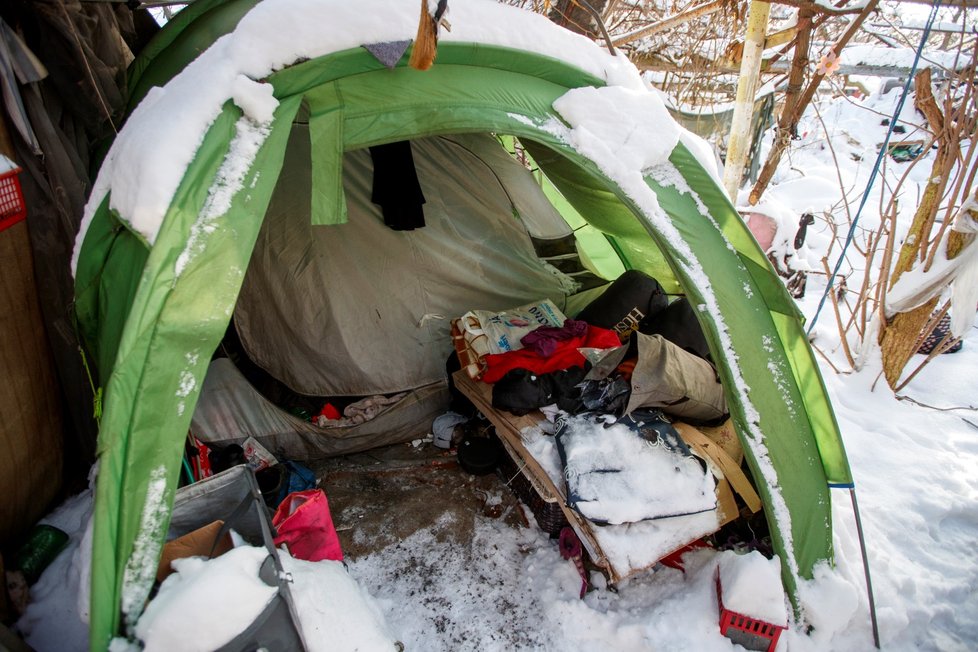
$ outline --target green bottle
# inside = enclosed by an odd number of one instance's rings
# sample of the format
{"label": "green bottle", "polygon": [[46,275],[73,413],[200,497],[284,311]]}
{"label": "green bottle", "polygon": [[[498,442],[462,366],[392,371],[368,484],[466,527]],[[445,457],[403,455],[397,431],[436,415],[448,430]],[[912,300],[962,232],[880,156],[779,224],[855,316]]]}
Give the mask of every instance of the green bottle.
{"label": "green bottle", "polygon": [[19,548],[13,559],[13,568],[22,572],[28,584],[32,585],[37,581],[45,568],[54,560],[67,544],[69,539],[68,535],[58,528],[45,524],[40,524],[33,528],[24,544]]}

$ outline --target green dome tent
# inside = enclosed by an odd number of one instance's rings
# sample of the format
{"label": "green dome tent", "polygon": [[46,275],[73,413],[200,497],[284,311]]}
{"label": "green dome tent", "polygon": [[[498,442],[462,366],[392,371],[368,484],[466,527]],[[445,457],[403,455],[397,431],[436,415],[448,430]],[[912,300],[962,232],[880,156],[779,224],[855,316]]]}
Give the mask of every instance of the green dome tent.
{"label": "green dome tent", "polygon": [[[92,649],[103,649],[124,622],[134,623],[150,590],[173,499],[184,443],[213,355],[233,317],[241,333],[262,332],[244,343],[264,363],[292,369],[273,349],[275,322],[248,322],[248,315],[282,314],[283,304],[255,279],[297,284],[310,275],[309,261],[324,261],[282,328],[320,317],[345,335],[310,342],[345,353],[344,369],[353,375],[383,353],[349,336],[350,330],[370,333],[372,340],[422,342],[424,355],[370,389],[415,390],[433,385],[425,362],[448,345],[447,327],[434,310],[483,293],[499,305],[512,285],[514,298],[535,288],[573,308],[575,279],[534,254],[531,242],[571,239],[590,273],[610,279],[625,269],[639,269],[691,299],[709,342],[766,513],[790,597],[819,562],[833,560],[829,486],[852,486],[840,435],[796,307],[709,169],[697,139],[681,131],[627,61],[536,16],[490,2],[451,2],[452,32],[442,34],[434,67],[419,73],[396,55],[417,30],[415,3],[197,0],[166,26],[131,68],[131,114],[104,161],[75,248],[77,322],[105,386],[94,521],[90,620]],[[371,210],[362,186],[365,147],[411,140],[432,214],[431,229],[361,233],[356,249],[343,236]],[[501,135],[517,138],[539,167],[560,210],[542,204],[489,147]],[[354,327],[320,311],[346,283],[375,292],[341,305],[364,307]],[[365,47],[377,44],[396,53],[390,69]],[[400,292],[417,292],[425,301],[396,300]],[[446,268],[465,277],[437,280]],[[468,256],[466,265],[451,265],[454,255]],[[553,213],[567,220],[554,227]]]}

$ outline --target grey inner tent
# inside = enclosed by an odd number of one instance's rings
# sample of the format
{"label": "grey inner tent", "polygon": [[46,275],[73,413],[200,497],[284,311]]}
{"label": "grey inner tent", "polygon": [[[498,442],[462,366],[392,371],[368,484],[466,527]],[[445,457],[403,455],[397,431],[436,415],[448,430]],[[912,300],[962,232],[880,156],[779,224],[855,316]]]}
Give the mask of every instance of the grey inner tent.
{"label": "grey inner tent", "polygon": [[404,440],[425,432],[435,416],[447,408],[445,363],[451,351],[450,320],[472,309],[500,310],[548,297],[562,310],[582,284],[537,253],[561,243],[558,265],[567,270],[567,242],[571,243],[572,268],[582,269],[573,248],[573,233],[531,174],[490,134],[460,134],[411,140],[414,163],[424,196],[424,227],[398,232],[385,225],[380,207],[372,202],[373,164],[368,150],[348,151],[343,157],[342,191],[348,217],[344,223],[316,226],[311,218],[314,193],[339,192],[311,175],[309,127],[299,123],[293,128],[283,168],[269,207],[235,309],[234,324],[248,358],[299,395],[344,397],[410,392],[404,399],[384,409],[372,422],[323,429],[284,412],[267,400],[226,360],[211,364],[191,427],[203,441],[227,443],[253,436],[281,452],[298,459],[350,452]]}
{"label": "grey inner tent", "polygon": [[298,393],[323,396],[360,396],[409,390],[444,379],[445,359],[450,351],[449,320],[473,309],[500,310],[547,297],[563,308],[578,284],[536,255],[531,238],[560,239],[572,233],[530,174],[489,135],[473,134],[412,140],[414,159],[424,198],[425,227],[410,231],[394,231],[384,224],[379,207],[371,202],[372,168],[370,155],[363,149],[344,156],[343,188],[349,217],[346,224],[315,226],[310,223],[310,184],[308,140],[301,127],[294,129],[284,168],[270,206],[238,300],[234,321],[248,355],[259,365]]}

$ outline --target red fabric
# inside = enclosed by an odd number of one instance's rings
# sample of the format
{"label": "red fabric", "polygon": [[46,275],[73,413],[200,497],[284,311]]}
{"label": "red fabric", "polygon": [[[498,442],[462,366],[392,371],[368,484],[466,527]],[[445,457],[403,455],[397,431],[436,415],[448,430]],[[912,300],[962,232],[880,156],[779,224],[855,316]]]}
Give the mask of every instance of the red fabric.
{"label": "red fabric", "polygon": [[[317,416],[323,416],[329,420],[338,420],[342,418],[342,415],[337,408],[327,401],[324,405],[320,412]],[[312,421],[316,422],[316,417],[313,417]]]}
{"label": "red fabric", "polygon": [[687,553],[698,549],[712,547],[703,539],[699,539],[684,546],[664,557],[659,560],[660,563],[671,568],[677,569],[685,572],[683,556]]}
{"label": "red fabric", "polygon": [[326,495],[321,489],[316,489],[290,493],[277,508],[272,521],[278,533],[273,542],[277,547],[285,542],[293,558],[316,562],[325,559],[342,561],[343,555],[337,533],[333,525]]}
{"label": "red fabric", "polygon": [[584,336],[573,338],[559,343],[553,354],[548,357],[543,357],[528,348],[497,354],[486,355],[484,359],[488,366],[481,379],[488,383],[496,382],[512,369],[519,368],[527,369],[532,372],[542,374],[584,365],[586,360],[577,348],[595,348],[604,349],[622,346],[618,336],[614,331],[589,325],[587,332]]}
{"label": "red fabric", "polygon": [[616,369],[617,372],[626,380],[630,381],[635,367],[637,363],[637,358],[628,358],[620,363]]}
{"label": "red fabric", "polygon": [[192,445],[199,451],[194,459],[197,473],[196,481],[212,476],[213,472],[210,463],[209,456],[210,448],[205,444],[191,434],[192,440]]}

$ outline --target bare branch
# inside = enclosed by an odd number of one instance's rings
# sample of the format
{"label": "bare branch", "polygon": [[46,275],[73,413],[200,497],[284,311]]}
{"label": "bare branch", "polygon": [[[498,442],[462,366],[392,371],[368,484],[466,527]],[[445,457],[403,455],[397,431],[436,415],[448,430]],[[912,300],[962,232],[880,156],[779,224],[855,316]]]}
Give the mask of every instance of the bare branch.
{"label": "bare branch", "polygon": [[722,9],[725,5],[729,4],[728,0],[714,0],[704,3],[670,16],[659,21],[615,38],[612,42],[614,46],[620,46],[651,35],[673,28],[696,18],[712,14]]}
{"label": "bare branch", "polygon": [[[773,147],[755,184],[750,193],[749,201],[752,205],[757,203],[770,181],[787,144],[786,141],[782,147]],[[791,108],[791,112],[778,123],[786,125],[789,131],[793,129],[805,109],[811,101],[825,74],[816,72],[813,76],[808,86]],[[863,23],[876,8],[879,0],[870,0],[861,13],[853,19],[845,32],[831,49],[834,53],[839,54],[845,46],[857,32]]]}

